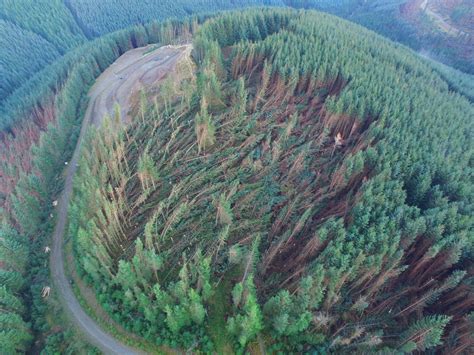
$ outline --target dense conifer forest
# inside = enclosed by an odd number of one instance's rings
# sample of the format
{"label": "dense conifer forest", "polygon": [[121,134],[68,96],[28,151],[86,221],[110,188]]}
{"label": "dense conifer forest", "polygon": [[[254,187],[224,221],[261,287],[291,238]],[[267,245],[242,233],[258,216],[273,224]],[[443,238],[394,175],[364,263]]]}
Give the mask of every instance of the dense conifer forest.
{"label": "dense conifer forest", "polygon": [[77,16],[78,22],[84,26],[86,32],[94,36],[101,35],[133,25],[142,23],[143,24],[155,20],[164,20],[168,18],[182,18],[197,13],[214,12],[252,6],[284,6],[284,0],[242,0],[236,1],[214,0],[150,0],[146,1],[134,0],[104,0],[99,3],[89,0],[68,0],[67,3],[73,13]]}
{"label": "dense conifer forest", "polygon": [[451,91],[446,81],[411,52],[353,24],[322,13],[266,10],[222,15],[204,22],[193,39],[196,74],[183,64],[180,78],[171,78],[156,91],[138,95],[134,121],[124,128],[118,116],[110,118],[102,130],[91,132],[75,185],[69,234],[74,241],[78,268],[95,290],[104,308],[129,330],[164,346],[208,352],[244,352],[264,346],[269,352],[334,353],[379,351],[401,353],[432,351],[459,353],[472,351],[473,308],[472,277],[473,239],[472,143],[474,107],[465,97]]}
{"label": "dense conifer forest", "polygon": [[[400,17],[400,6],[407,1],[393,0],[373,0],[369,1],[353,0],[241,0],[235,1],[213,0],[165,0],[132,1],[128,0],[105,0],[98,2],[94,0],[0,0],[0,49],[2,53],[0,64],[0,73],[3,79],[0,83],[0,110],[4,105],[4,101],[18,88],[24,85],[25,81],[67,52],[88,40],[135,25],[143,25],[151,21],[172,18],[180,19],[193,14],[202,14],[253,6],[286,6],[301,8],[322,10],[349,19],[410,47],[417,51],[431,43],[446,43],[444,39],[433,34],[421,39],[412,24]],[[441,53],[445,47],[441,46],[440,53],[432,53],[437,57],[465,72],[473,73],[472,58],[457,58],[454,52]],[[3,128],[6,124],[2,119],[0,123]]]}
{"label": "dense conifer forest", "polygon": [[194,13],[205,13],[251,6],[277,5],[281,6],[285,4],[280,0],[241,0],[237,1],[211,0],[192,1],[188,0],[172,1],[153,0],[145,1],[102,1],[98,2],[94,0],[0,0],[0,47],[2,54],[2,59],[0,63],[0,73],[2,77],[0,84],[0,105],[14,90],[20,86],[35,73],[67,52],[88,40],[134,25],[143,25],[155,20],[165,20],[169,18],[183,18]]}
{"label": "dense conifer forest", "polygon": [[[62,188],[64,167],[74,148],[88,101],[87,92],[99,74],[126,51],[152,43],[163,44],[189,42],[193,33],[193,63],[183,63],[178,75],[156,89],[134,97],[134,120],[127,128],[117,124],[117,114],[101,130],[90,132],[76,181],[67,235],[73,242],[78,271],[94,290],[104,309],[126,329],[160,346],[209,352],[254,352],[263,347],[270,352],[366,352],[371,351],[468,353],[473,351],[473,154],[474,78],[450,67],[417,57],[402,45],[393,44],[360,27],[321,13],[262,9],[213,17],[215,11],[262,5],[316,8],[346,17],[418,49],[411,27],[393,17],[394,1],[373,1],[361,6],[360,1],[291,0],[185,1],[0,0],[0,305],[0,353],[94,353],[62,315],[57,297],[41,297],[50,281],[47,252],[56,216],[53,204]],[[345,11],[349,7],[366,9],[365,5],[378,10],[376,18],[363,11]]]}

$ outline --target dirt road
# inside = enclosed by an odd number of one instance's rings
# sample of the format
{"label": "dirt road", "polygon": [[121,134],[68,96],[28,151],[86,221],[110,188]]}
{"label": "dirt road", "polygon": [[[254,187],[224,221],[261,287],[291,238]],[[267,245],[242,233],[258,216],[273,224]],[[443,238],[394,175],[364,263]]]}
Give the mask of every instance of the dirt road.
{"label": "dirt road", "polygon": [[54,284],[52,291],[57,293],[61,302],[71,319],[84,335],[89,342],[107,354],[136,354],[140,352],[125,345],[104,331],[84,312],[74,294],[65,273],[64,262],[63,242],[67,218],[68,207],[73,185],[73,178],[77,168],[82,141],[87,130],[92,124],[99,125],[106,113],[113,114],[114,106],[117,102],[121,107],[123,121],[129,120],[128,111],[130,94],[165,77],[167,73],[175,69],[177,61],[190,53],[191,45],[173,47],[169,46],[163,47],[150,51],[151,47],[145,47],[132,50],[122,56],[103,73],[99,77],[89,93],[90,101],[83,122],[80,135],[71,161],[66,172],[64,189],[58,201],[57,210],[57,220],[53,236],[50,260],[51,274]]}
{"label": "dirt road", "polygon": [[460,34],[466,34],[455,27],[454,27],[449,23],[440,15],[432,9],[431,4],[428,0],[423,0],[423,1],[420,5],[420,9],[426,13],[428,17],[432,19],[437,26],[443,31],[454,36],[456,36]]}

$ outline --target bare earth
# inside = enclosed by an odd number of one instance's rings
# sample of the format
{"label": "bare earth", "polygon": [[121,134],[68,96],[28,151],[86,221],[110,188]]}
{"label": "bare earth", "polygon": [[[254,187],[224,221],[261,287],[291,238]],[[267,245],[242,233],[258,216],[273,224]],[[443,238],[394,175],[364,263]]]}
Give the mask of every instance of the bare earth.
{"label": "bare earth", "polygon": [[132,50],[124,54],[103,73],[99,77],[89,93],[90,101],[83,122],[80,135],[71,161],[67,167],[64,189],[58,201],[57,210],[57,219],[53,237],[50,260],[51,274],[54,283],[53,292],[57,291],[61,302],[71,319],[87,340],[106,354],[137,354],[141,352],[125,345],[104,331],[84,312],[74,294],[65,273],[63,245],[69,203],[72,191],[73,181],[80,155],[80,149],[85,134],[91,125],[100,125],[106,113],[112,116],[115,103],[119,104],[121,108],[121,116],[124,122],[130,120],[128,113],[130,95],[143,88],[165,78],[166,74],[174,70],[179,60],[189,54],[191,49],[190,45],[170,46],[161,47],[148,53],[150,46]]}
{"label": "bare earth", "polygon": [[420,5],[420,9],[426,12],[426,13],[438,26],[441,30],[449,34],[456,36],[460,34],[466,34],[455,27],[454,27],[433,9],[429,0],[423,0],[423,1]]}

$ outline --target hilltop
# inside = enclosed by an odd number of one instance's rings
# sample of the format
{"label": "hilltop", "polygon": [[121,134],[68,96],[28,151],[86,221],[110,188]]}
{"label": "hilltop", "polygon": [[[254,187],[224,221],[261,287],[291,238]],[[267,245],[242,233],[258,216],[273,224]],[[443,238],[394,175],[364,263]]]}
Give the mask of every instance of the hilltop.
{"label": "hilltop", "polygon": [[131,124],[121,126],[119,114],[89,136],[74,186],[70,230],[80,272],[95,290],[104,309],[126,329],[162,346],[185,349],[194,348],[204,352],[257,351],[263,347],[273,352],[419,351],[432,349],[451,353],[472,347],[469,330],[472,325],[472,227],[472,131],[473,105],[464,97],[449,91],[448,84],[410,52],[356,25],[322,13],[264,10],[221,15],[203,22],[193,37],[195,70],[186,65],[158,87],[135,96]]}
{"label": "hilltop", "polygon": [[[468,32],[470,28],[463,1],[428,1],[421,12],[418,1],[300,0],[176,1],[4,0],[0,2],[0,141],[0,304],[0,343],[5,353],[94,353],[98,349],[143,349],[149,352],[181,350],[229,352],[365,352],[373,350],[403,352],[472,352],[473,306],[472,266],[473,230],[472,154],[474,77],[423,57],[355,24],[318,12],[262,9],[215,15],[215,11],[262,5],[319,8],[347,18],[419,50],[435,43],[435,56],[467,71],[463,55],[441,50],[447,41],[455,46],[459,38],[443,30],[447,24]],[[428,16],[441,16],[445,24],[422,20]],[[404,12],[403,3],[416,4],[414,11]]]}

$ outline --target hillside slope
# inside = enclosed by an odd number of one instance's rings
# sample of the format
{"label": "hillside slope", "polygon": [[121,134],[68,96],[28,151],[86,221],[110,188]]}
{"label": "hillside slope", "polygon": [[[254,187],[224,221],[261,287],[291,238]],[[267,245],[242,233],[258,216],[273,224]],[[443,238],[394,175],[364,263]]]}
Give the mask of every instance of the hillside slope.
{"label": "hillside slope", "polygon": [[[0,28],[5,28],[0,33],[0,52],[7,59],[0,62],[0,73],[4,74],[5,79],[0,86],[0,104],[12,93],[36,72],[50,64],[60,56],[88,40],[135,25],[175,18],[181,19],[192,14],[208,14],[220,11],[255,6],[285,6],[325,11],[361,24],[393,40],[398,41],[414,49],[463,71],[473,73],[473,42],[470,0],[458,0],[449,2],[448,10],[440,5],[441,1],[429,1],[428,9],[436,9],[430,12],[438,16],[437,8],[442,8],[443,19],[452,27],[460,30],[453,36],[438,30],[420,8],[422,0],[373,0],[369,1],[353,0],[240,0],[233,1],[215,0],[187,0],[169,1],[157,0],[139,1],[109,0],[98,2],[94,0],[69,0],[57,1],[41,0],[32,2],[28,0],[0,0]],[[27,53],[24,49],[25,43],[36,49],[40,47],[45,49],[40,52]],[[11,45],[13,37],[18,46]]]}
{"label": "hillside slope", "polygon": [[99,36],[111,32],[133,25],[141,24],[145,24],[153,20],[161,21],[171,18],[183,18],[192,14],[207,13],[229,10],[253,6],[284,6],[283,0],[239,0],[235,1],[215,0],[150,0],[146,1],[132,0],[104,0],[99,2],[88,0],[67,0],[66,3],[76,17],[79,23],[83,24],[85,31],[95,36]]}
{"label": "hillside slope", "polygon": [[205,21],[194,38],[197,74],[178,67],[179,76],[164,81],[157,89],[135,96],[134,119],[126,128],[108,122],[104,129],[91,134],[75,181],[69,228],[81,274],[93,286],[105,310],[128,329],[151,341],[176,348],[223,352],[265,349],[272,352],[424,351],[428,349],[451,353],[474,350],[471,334],[474,299],[472,290],[473,226],[473,129],[474,107],[467,99],[449,90],[449,85],[411,52],[353,24],[322,13],[266,10],[227,14]]}
{"label": "hillside slope", "polygon": [[433,56],[444,63],[455,67],[474,75],[474,1],[470,0],[451,0],[447,1],[437,0],[410,0],[405,2],[400,8],[399,17],[408,21],[415,30],[419,41],[420,50],[425,54]]}
{"label": "hillside slope", "polygon": [[[281,7],[284,3],[280,0],[240,0],[234,1],[214,0],[196,1],[192,0],[168,1],[157,0],[141,1],[108,0],[99,2],[88,0],[0,0],[0,31],[0,51],[2,59],[0,63],[0,73],[4,79],[0,85],[0,104],[29,78],[61,56],[88,40],[99,37],[111,32],[124,29],[134,25],[141,25],[154,21],[161,21],[173,18],[181,19],[192,14],[207,13],[253,6],[276,5]],[[25,51],[26,44],[32,52]]]}
{"label": "hillside slope", "polygon": [[20,86],[35,73],[67,52],[84,42],[86,38],[76,23],[68,9],[60,1],[40,0],[36,1],[22,0],[0,0],[0,72],[2,79],[0,86],[0,105],[16,88]]}
{"label": "hillside slope", "polygon": [[383,35],[446,64],[468,73],[474,74],[474,34],[473,1],[469,0],[337,0],[287,0],[286,4],[296,7],[313,8],[331,13],[358,23]]}

